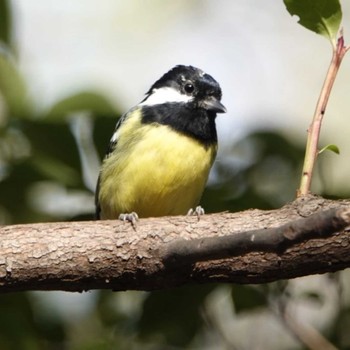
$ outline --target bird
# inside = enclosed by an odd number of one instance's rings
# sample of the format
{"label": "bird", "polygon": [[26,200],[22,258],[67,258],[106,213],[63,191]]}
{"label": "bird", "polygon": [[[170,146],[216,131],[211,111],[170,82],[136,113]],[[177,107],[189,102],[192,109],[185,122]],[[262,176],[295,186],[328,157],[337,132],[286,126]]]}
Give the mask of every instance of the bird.
{"label": "bird", "polygon": [[218,113],[226,113],[226,108],[221,102],[222,92],[219,84],[212,76],[193,66],[177,65],[165,74],[152,85],[141,102],[120,117],[117,123],[100,170],[95,193],[96,219],[120,219],[134,221],[141,218],[188,214],[198,205],[205,187],[211,167],[216,156],[218,144],[215,120]]}

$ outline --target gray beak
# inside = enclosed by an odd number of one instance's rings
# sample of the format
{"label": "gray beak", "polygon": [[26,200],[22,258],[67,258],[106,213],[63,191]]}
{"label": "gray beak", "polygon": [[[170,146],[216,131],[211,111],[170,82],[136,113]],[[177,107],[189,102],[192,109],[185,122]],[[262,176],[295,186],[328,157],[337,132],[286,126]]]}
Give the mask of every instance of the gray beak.
{"label": "gray beak", "polygon": [[224,105],[216,98],[212,96],[208,96],[202,103],[202,106],[204,109],[218,113],[226,113],[227,110],[226,109]]}

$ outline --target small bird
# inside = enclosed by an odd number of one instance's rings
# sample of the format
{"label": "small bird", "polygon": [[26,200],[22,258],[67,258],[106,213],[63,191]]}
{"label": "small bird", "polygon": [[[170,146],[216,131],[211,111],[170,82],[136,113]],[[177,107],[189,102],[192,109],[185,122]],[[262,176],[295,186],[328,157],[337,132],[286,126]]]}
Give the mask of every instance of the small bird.
{"label": "small bird", "polygon": [[198,205],[217,151],[217,135],[215,121],[217,113],[225,113],[226,109],[221,102],[222,93],[219,84],[209,75],[197,68],[191,66],[177,65],[153,84],[142,101],[121,117],[117,123],[101,168],[95,194],[96,219],[126,219],[132,221],[138,217],[153,217],[185,214]]}

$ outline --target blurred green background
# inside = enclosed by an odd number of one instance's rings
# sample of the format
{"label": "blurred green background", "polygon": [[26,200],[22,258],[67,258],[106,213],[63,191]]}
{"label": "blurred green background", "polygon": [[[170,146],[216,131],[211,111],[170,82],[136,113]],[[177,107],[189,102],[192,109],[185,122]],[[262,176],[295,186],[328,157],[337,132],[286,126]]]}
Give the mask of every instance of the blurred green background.
{"label": "blurred green background", "polygon": [[[159,1],[147,2],[149,13],[144,15],[152,37],[145,43],[145,34],[139,26],[133,29],[132,21],[146,5],[133,0],[128,6],[119,0],[117,10],[108,2],[87,1],[87,7],[95,8],[99,21],[91,23],[98,30],[103,20],[99,6],[110,7],[123,19],[107,30],[135,36],[139,35],[144,45],[138,58],[123,52],[125,61],[134,62],[136,74],[119,63],[108,67],[119,72],[120,78],[103,85],[83,82],[71,84],[73,73],[65,75],[63,68],[84,66],[85,54],[70,62],[70,51],[62,47],[58,61],[42,70],[43,78],[39,74],[51,49],[60,52],[60,37],[47,37],[47,47],[41,47],[41,55],[35,56],[45,31],[52,32],[50,20],[56,13],[60,25],[54,33],[64,32],[71,19],[81,32],[89,29],[76,20],[88,15],[77,6],[50,1],[51,10],[46,15],[43,1],[0,1],[0,224],[8,224],[70,220],[89,220],[93,218],[93,194],[99,166],[118,117],[128,108],[139,101],[151,83],[172,66],[172,60],[166,61],[165,56],[180,58],[183,53],[182,40],[185,36],[194,49],[184,60],[203,54],[207,42],[198,43],[198,24],[211,30],[209,2],[188,1],[165,7]],[[298,330],[306,328],[306,338],[311,336],[308,327],[315,331],[320,342],[325,337],[342,349],[350,349],[350,304],[349,273],[345,271],[329,276],[314,276],[291,281],[258,286],[214,285],[184,287],[173,290],[152,292],[90,292],[82,294],[55,292],[0,294],[0,350],[71,349],[75,350],[104,349],[303,349],[308,347],[299,340]],[[280,110],[261,108],[262,99],[249,90],[249,84],[256,89],[264,90],[269,77],[267,69],[263,85],[253,74],[246,80],[235,79],[234,70],[227,76],[219,69],[221,56],[226,66],[238,64],[228,59],[231,40],[243,43],[241,27],[216,15],[216,19],[226,34],[219,38],[224,44],[197,62],[212,68],[208,72],[223,83],[224,103],[229,108],[229,121],[217,120],[221,148],[201,204],[207,212],[236,211],[252,208],[270,209],[279,207],[294,198],[300,175],[304,148],[304,131],[307,124],[290,123],[291,110],[287,108],[284,115],[283,99],[293,99],[277,88],[281,98],[271,98],[270,103],[282,106]],[[325,196],[346,197],[348,193],[346,186],[337,187],[329,174],[331,156],[325,155],[318,164],[317,192]],[[262,9],[249,2],[246,8],[241,3],[230,7],[234,14],[244,15],[247,23],[251,14]],[[108,77],[97,63],[83,71],[85,75]],[[168,34],[173,40],[165,51],[161,44],[157,56],[152,51],[158,40],[165,42]],[[182,16],[180,23],[159,15],[172,12]],[[315,104],[320,81],[316,80],[313,95],[316,99],[306,102],[302,108]],[[127,52],[129,43],[116,41],[115,46]],[[55,77],[61,83],[57,92],[49,81]],[[31,15],[34,29],[30,36],[23,28],[32,28],[27,22]],[[176,24],[185,30],[169,34]],[[285,314],[293,319],[297,329],[286,321]],[[137,39],[130,44],[130,52],[134,52]],[[265,15],[273,5],[271,1],[266,4]],[[237,62],[244,66],[244,58],[237,57]],[[282,65],[275,72],[282,68],[287,72],[290,67]],[[148,44],[152,53],[143,52]],[[225,7],[225,3],[219,0],[217,6]],[[111,94],[109,84],[117,87]],[[293,72],[295,79],[300,79],[300,74]],[[32,60],[28,47],[33,47]],[[273,51],[273,44],[265,50]],[[36,21],[40,22],[40,28],[35,27]],[[283,21],[290,20],[287,14]],[[33,7],[30,13],[28,3]]]}

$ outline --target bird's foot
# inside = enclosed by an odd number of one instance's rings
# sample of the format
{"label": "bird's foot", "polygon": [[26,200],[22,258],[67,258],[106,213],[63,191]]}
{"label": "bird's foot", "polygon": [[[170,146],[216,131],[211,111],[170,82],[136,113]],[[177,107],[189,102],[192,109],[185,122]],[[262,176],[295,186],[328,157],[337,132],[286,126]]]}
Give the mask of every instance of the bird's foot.
{"label": "bird's foot", "polygon": [[200,206],[198,206],[194,209],[192,208],[187,212],[187,216],[197,216],[198,220],[200,219],[200,216],[205,214],[205,210]]}
{"label": "bird's foot", "polygon": [[136,229],[136,224],[139,218],[136,212],[132,212],[130,213],[124,213],[119,215],[119,220],[126,221],[130,222],[133,228]]}

